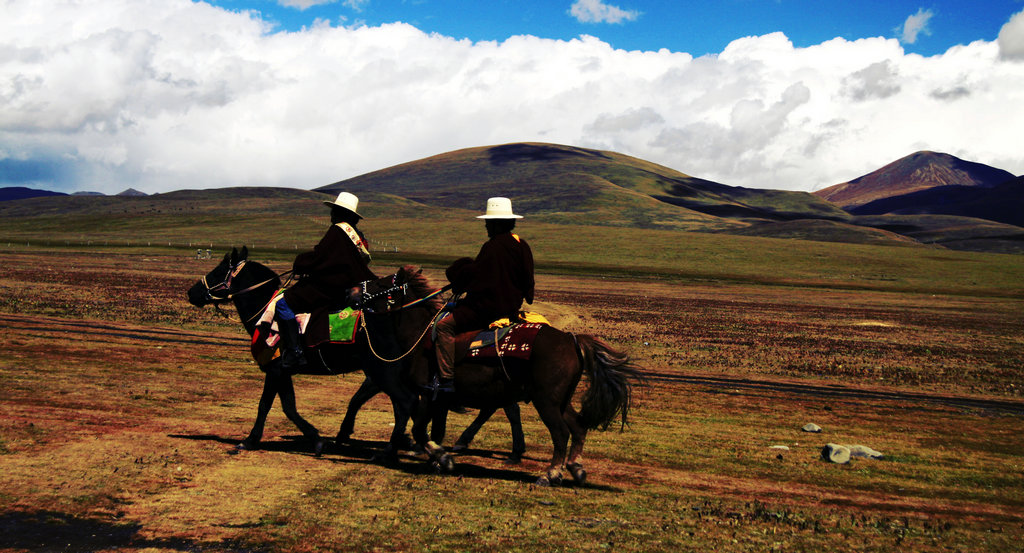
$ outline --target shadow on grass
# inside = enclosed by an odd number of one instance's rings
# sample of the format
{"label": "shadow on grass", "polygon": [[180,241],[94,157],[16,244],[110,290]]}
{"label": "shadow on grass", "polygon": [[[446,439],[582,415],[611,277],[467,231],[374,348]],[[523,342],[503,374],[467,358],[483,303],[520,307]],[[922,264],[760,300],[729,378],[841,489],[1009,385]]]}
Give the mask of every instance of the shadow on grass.
{"label": "shadow on grass", "polygon": [[140,549],[155,548],[163,550],[195,552],[238,552],[255,550],[233,548],[227,544],[203,543],[182,539],[158,539],[142,538],[138,534],[143,527],[136,523],[124,523],[77,517],[69,514],[50,511],[33,511],[29,512],[13,512],[0,514],[0,550],[77,553],[126,548]]}
{"label": "shadow on grass", "polygon": [[[409,451],[400,452],[397,457],[387,458],[382,455],[388,442],[352,439],[340,444],[329,439],[322,453],[325,461],[342,464],[365,464],[376,465],[414,475],[438,474],[437,470],[428,463],[424,455]],[[508,464],[505,468],[488,468],[465,462],[471,458],[508,459],[508,455],[501,451],[469,448],[455,454],[456,466],[454,477],[499,480],[529,484],[535,483],[540,473],[512,468],[517,465]],[[260,443],[259,450],[271,452],[313,456],[312,444],[305,437],[295,435]],[[179,439],[216,442],[236,446],[241,440],[224,438],[216,435],[178,435],[168,436]],[[612,486],[590,483],[580,486],[567,476],[563,486],[610,492],[622,491]],[[524,455],[523,459],[546,465],[547,460]],[[228,454],[245,454],[245,450],[231,449]]]}

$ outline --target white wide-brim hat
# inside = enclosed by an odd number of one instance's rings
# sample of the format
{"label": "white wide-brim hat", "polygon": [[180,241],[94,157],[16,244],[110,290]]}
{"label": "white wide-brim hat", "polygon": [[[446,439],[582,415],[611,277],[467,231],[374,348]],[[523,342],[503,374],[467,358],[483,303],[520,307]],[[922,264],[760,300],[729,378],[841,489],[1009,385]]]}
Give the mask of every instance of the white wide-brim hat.
{"label": "white wide-brim hat", "polygon": [[513,214],[511,200],[503,197],[495,197],[487,199],[486,210],[485,214],[477,217],[479,219],[518,219],[523,217],[520,215]]}
{"label": "white wide-brim hat", "polygon": [[346,209],[360,217],[363,217],[357,213],[358,199],[355,195],[348,192],[341,192],[334,202],[328,201],[323,201],[324,204],[333,208],[338,207]]}

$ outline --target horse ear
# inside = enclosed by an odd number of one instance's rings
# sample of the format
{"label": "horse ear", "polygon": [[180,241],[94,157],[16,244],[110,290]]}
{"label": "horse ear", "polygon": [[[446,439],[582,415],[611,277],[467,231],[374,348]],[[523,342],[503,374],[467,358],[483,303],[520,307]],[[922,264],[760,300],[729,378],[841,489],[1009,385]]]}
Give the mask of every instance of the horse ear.
{"label": "horse ear", "polygon": [[238,260],[238,256],[239,252],[238,252],[237,248],[233,248],[231,254],[230,258],[231,262],[232,265],[236,264]]}
{"label": "horse ear", "polygon": [[247,246],[243,246],[243,247],[240,253],[239,258],[240,262],[242,260],[248,259],[247,258],[248,253]]}

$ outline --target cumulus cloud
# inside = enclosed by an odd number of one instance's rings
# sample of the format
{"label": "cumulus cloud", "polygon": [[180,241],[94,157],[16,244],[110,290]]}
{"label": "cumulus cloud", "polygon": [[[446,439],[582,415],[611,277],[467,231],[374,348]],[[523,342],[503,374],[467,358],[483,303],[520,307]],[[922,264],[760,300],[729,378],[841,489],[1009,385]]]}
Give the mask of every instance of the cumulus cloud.
{"label": "cumulus cloud", "polygon": [[148,192],[227,186],[283,186],[310,188],[454,149],[522,141],[542,141],[614,150],[665,165],[694,176],[733,185],[808,190],[849,180],[919,149],[937,150],[1024,174],[1015,130],[1024,126],[1024,113],[1006,107],[1024,104],[1024,63],[1006,63],[1003,43],[979,41],[930,58],[905,54],[897,39],[834,40],[798,49],[782,32],[736,40],[716,56],[694,57],[686,53],[623,51],[589,35],[566,41],[525,36],[476,43],[423,32],[408,24],[346,27],[322,23],[297,32],[277,32],[254,14],[233,12],[186,0],[51,0],[53,7],[43,18],[34,2],[7,1],[0,23],[0,186],[32,183],[52,189],[115,192],[131,187]]}
{"label": "cumulus cloud", "polygon": [[[337,0],[276,0],[282,6],[301,10],[305,10],[315,6],[329,4],[337,2]],[[348,5],[353,2],[361,4],[370,1],[368,0],[346,0],[345,4]]]}
{"label": "cumulus cloud", "polygon": [[871,99],[884,99],[899,93],[901,89],[899,82],[899,77],[891,61],[876,62],[846,77],[843,82],[845,87],[846,94],[857,101],[863,101]]}
{"label": "cumulus cloud", "polygon": [[1001,59],[1019,61],[1024,60],[1024,11],[1021,11],[1011,17],[1011,18],[1001,29],[997,40],[999,48],[999,54]]}
{"label": "cumulus cloud", "polygon": [[601,0],[576,0],[572,5],[569,12],[574,18],[583,23],[619,23],[636,20],[640,15],[639,11],[631,10],[625,10],[617,6],[606,4]]}
{"label": "cumulus cloud", "polygon": [[930,35],[931,31],[928,26],[930,21],[934,14],[931,10],[921,8],[914,14],[909,16],[901,26],[896,29],[897,34],[899,34],[901,42],[908,44],[915,44],[920,34]]}

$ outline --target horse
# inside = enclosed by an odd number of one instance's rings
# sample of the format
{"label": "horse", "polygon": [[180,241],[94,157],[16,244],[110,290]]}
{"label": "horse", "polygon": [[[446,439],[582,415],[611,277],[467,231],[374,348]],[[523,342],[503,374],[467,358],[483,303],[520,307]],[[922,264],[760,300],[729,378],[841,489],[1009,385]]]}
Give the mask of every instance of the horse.
{"label": "horse", "polygon": [[[405,430],[411,413],[415,406],[415,396],[405,394],[380,374],[389,373],[386,363],[370,355],[365,340],[359,340],[353,345],[325,344],[305,352],[308,363],[302,374],[335,375],[363,370],[368,376],[351,401],[335,441],[340,444],[348,441],[352,433],[356,414],[360,407],[382,388],[373,381],[373,374],[383,380],[390,391],[389,397],[398,398],[398,402],[392,401],[396,422],[386,452],[390,457],[408,445]],[[264,265],[248,259],[248,250],[244,246],[240,251],[234,247],[214,269],[197,281],[187,292],[188,301],[197,308],[213,304],[219,310],[222,304],[233,303],[242,324],[251,337],[255,332],[258,318],[280,288],[281,280],[278,274]],[[260,366],[265,376],[256,419],[248,435],[236,447],[242,450],[257,449],[261,441],[266,419],[276,397],[280,397],[283,411],[311,444],[314,452],[321,455],[327,443],[316,428],[298,413],[292,375],[280,370],[277,359]],[[513,411],[506,410],[512,428],[513,446],[512,461],[517,460],[525,449],[518,407]],[[479,429],[495,410],[484,410],[467,430]],[[472,440],[475,430],[467,435],[466,445]]]}
{"label": "horse", "polygon": [[[632,388],[644,381],[642,372],[629,356],[591,334],[573,334],[545,325],[537,331],[528,360],[512,358],[488,362],[463,359],[455,364],[455,396],[447,399],[453,404],[489,410],[512,402],[531,401],[552,439],[552,458],[545,472],[536,480],[539,485],[562,484],[566,469],[579,486],[585,484],[587,475],[581,457],[588,430],[607,429],[618,417],[625,428],[632,403]],[[404,266],[394,276],[365,283],[353,295],[364,308],[391,316],[387,319],[369,319],[365,321],[368,342],[373,350],[376,341],[397,343],[407,358],[401,368],[403,376],[392,375],[395,381],[404,383],[410,396],[419,394],[429,406],[417,412],[412,431],[413,439],[427,451],[435,467],[447,471],[454,470],[454,460],[440,444],[444,436],[448,401],[432,401],[437,389],[431,390],[433,351],[423,340],[430,317],[401,314],[410,311],[434,314],[442,307],[440,300],[430,297],[431,287],[426,277],[411,266]],[[573,396],[584,374],[588,377],[578,413],[572,404]],[[412,308],[395,310],[395,295],[399,292]],[[425,430],[431,422],[430,435]],[[392,402],[403,401],[393,396]],[[388,297],[390,305],[381,301]]]}

